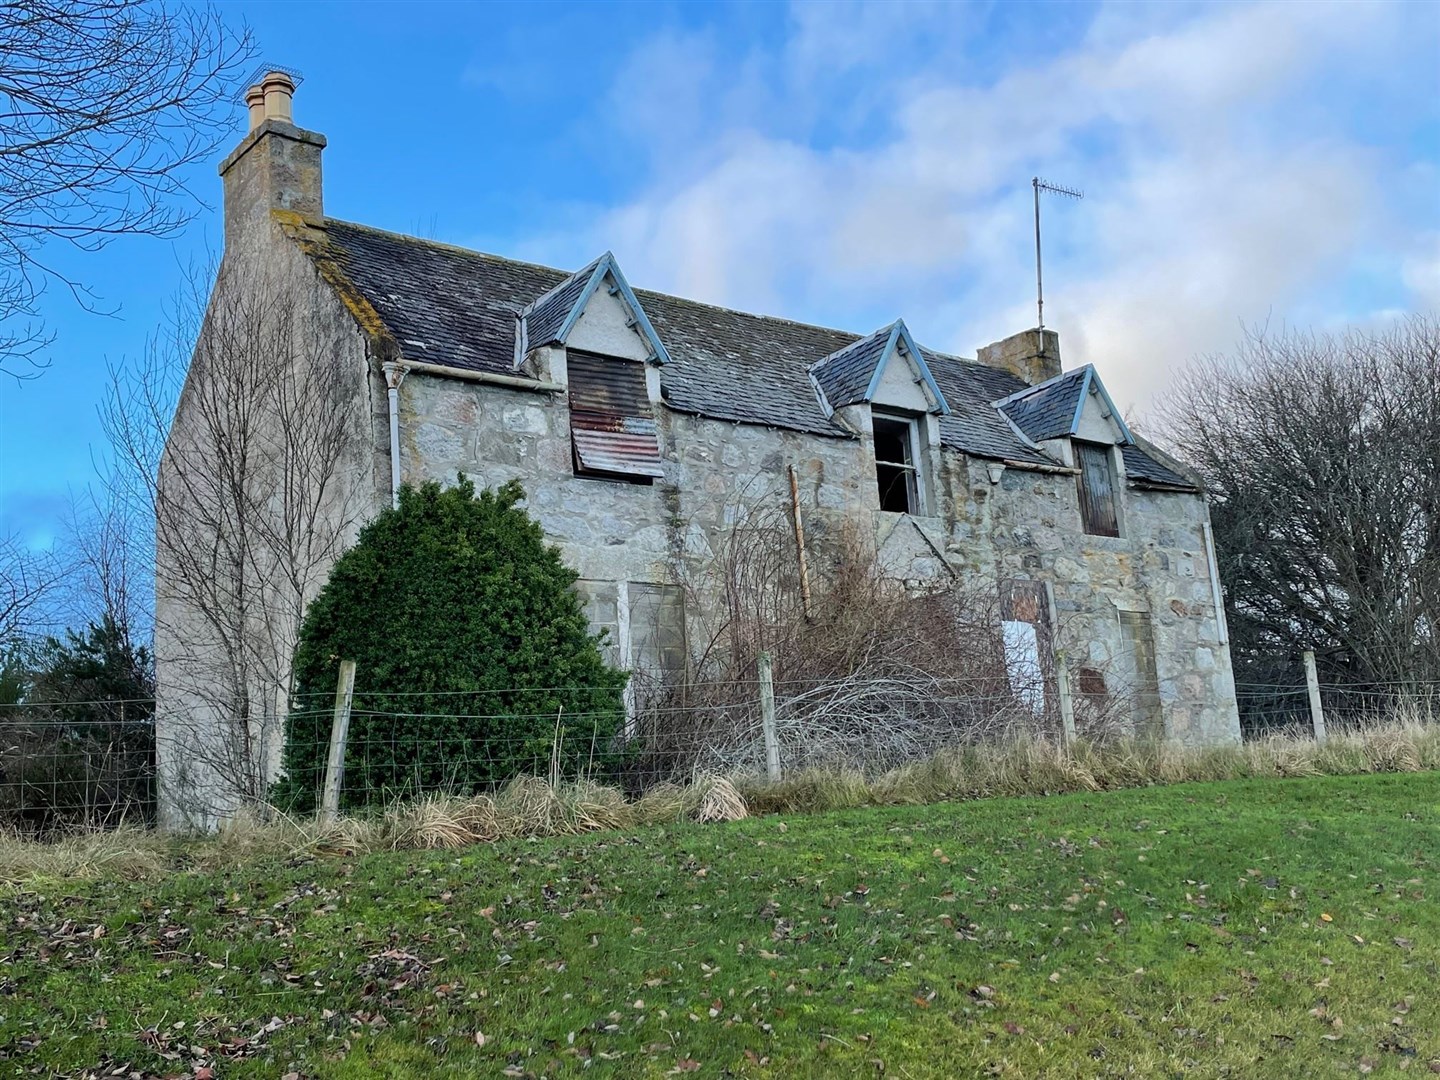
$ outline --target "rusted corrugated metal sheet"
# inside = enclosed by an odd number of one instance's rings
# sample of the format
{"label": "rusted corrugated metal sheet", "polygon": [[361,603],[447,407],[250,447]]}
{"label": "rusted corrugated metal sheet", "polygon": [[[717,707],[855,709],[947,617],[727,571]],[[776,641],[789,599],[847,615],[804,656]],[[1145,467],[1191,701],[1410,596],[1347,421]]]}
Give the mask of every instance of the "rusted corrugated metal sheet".
{"label": "rusted corrugated metal sheet", "polygon": [[577,464],[585,472],[657,478],[663,477],[657,430],[646,387],[644,364],[570,351],[567,356],[572,435]]}

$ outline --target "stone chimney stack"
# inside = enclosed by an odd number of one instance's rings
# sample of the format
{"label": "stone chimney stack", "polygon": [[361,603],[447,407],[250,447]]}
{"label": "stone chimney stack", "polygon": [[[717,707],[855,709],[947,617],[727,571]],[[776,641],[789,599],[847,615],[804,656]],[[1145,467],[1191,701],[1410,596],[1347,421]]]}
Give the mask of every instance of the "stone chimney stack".
{"label": "stone chimney stack", "polygon": [[977,358],[983,364],[1010,372],[1032,386],[1062,374],[1058,333],[1050,330],[1029,329],[995,343],[980,347]]}
{"label": "stone chimney stack", "polygon": [[296,127],[293,121],[293,97],[297,80],[289,74],[277,69],[269,71],[245,93],[250,130],[219,167],[224,186],[224,222],[225,248],[227,252],[267,238],[271,210],[290,211],[316,223],[323,221],[321,153],[327,142],[323,135]]}

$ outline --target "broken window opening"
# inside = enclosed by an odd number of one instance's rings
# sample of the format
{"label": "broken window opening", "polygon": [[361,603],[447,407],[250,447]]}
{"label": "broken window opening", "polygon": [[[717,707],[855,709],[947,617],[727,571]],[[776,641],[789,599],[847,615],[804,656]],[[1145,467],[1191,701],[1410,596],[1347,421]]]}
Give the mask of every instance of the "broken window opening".
{"label": "broken window opening", "polygon": [[917,426],[912,419],[873,416],[874,448],[880,509],[889,512],[920,514],[919,481],[917,463]]}
{"label": "broken window opening", "polygon": [[1116,498],[1117,486],[1111,446],[1075,440],[1074,445],[1076,465],[1079,471],[1078,482],[1079,500],[1083,526],[1085,534],[1116,537],[1120,536]]}
{"label": "broken window opening", "polygon": [[1010,690],[1015,701],[1037,718],[1046,717],[1054,672],[1054,638],[1046,589],[1042,583],[1029,580],[1012,580],[1000,584],[1001,642],[1005,669]]}

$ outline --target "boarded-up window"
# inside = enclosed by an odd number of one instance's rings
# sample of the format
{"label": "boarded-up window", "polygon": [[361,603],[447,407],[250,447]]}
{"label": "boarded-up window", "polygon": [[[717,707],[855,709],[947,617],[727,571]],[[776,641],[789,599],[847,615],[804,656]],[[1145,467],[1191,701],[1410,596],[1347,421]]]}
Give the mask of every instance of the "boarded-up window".
{"label": "boarded-up window", "polygon": [[647,390],[644,364],[569,350],[567,361],[574,470],[575,474],[644,483],[663,476],[656,424]]}
{"label": "boarded-up window", "polygon": [[672,684],[684,673],[687,659],[685,631],[684,589],[673,585],[630,582],[629,587],[629,608],[631,652],[630,667],[635,674],[654,683]]}
{"label": "boarded-up window", "polygon": [[678,585],[581,579],[575,586],[584,603],[587,620],[592,632],[605,631],[604,653],[606,662],[634,673],[626,696],[632,707],[643,706],[648,696],[683,679],[687,663],[684,589]]}
{"label": "boarded-up window", "polygon": [[1129,698],[1133,735],[1141,738],[1163,736],[1163,726],[1155,648],[1151,618],[1149,612],[1133,611],[1118,611],[1124,661],[1128,667],[1125,691]]}
{"label": "boarded-up window", "polygon": [[619,623],[619,588],[622,583],[611,581],[581,579],[576,581],[575,588],[583,601],[587,621],[592,632],[604,632],[606,638],[601,650],[607,663],[616,667],[629,667],[628,658],[621,653],[621,629]]}
{"label": "boarded-up window", "polygon": [[1076,462],[1079,472],[1078,482],[1080,507],[1085,534],[1119,536],[1116,496],[1116,483],[1111,446],[1078,441],[1074,442]]}

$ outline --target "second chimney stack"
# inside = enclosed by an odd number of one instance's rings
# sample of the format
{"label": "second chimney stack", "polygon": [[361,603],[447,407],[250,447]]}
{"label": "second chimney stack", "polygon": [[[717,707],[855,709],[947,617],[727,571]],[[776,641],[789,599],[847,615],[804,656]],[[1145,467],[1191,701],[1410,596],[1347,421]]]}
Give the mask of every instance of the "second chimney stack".
{"label": "second chimney stack", "polygon": [[978,360],[983,364],[1010,372],[1032,386],[1062,374],[1058,334],[1054,331],[1033,329],[1023,331],[1001,341],[982,347],[978,352]]}

